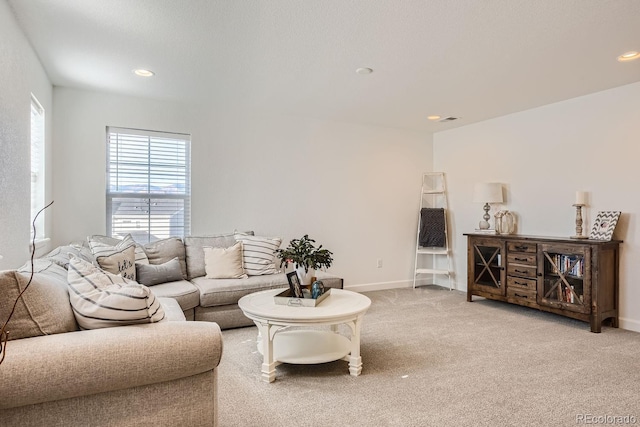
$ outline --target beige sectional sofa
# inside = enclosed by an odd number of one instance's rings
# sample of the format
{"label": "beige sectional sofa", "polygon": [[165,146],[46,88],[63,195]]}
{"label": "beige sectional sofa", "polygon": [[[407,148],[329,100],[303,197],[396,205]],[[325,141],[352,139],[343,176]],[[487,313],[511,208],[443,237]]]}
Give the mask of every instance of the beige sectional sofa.
{"label": "beige sectional sofa", "polygon": [[[145,426],[168,425],[217,426],[218,395],[217,369],[222,353],[222,335],[218,325],[211,322],[186,322],[181,308],[174,299],[160,298],[166,319],[158,323],[106,328],[80,331],[69,303],[65,268],[46,258],[35,261],[34,279],[24,295],[10,323],[10,330],[15,338],[7,342],[4,361],[0,366],[0,426]],[[0,271],[0,312],[3,322],[18,293],[28,281],[30,266],[26,265],[17,271]]]}
{"label": "beige sectional sofa", "polygon": [[[244,295],[263,290],[288,287],[288,282],[285,273],[250,276],[245,279],[209,279],[205,277],[205,271],[203,246],[229,248],[237,242],[233,233],[210,236],[193,236],[183,238],[184,252],[179,245],[166,244],[167,250],[170,246],[171,251],[160,249],[167,240],[152,243],[143,247],[151,263],[158,263],[162,260],[178,257],[186,267],[186,279],[152,286],[152,290],[157,296],[174,298],[178,301],[188,320],[217,322],[222,329],[253,325],[252,321],[243,315],[237,304],[238,300]],[[318,271],[318,275],[325,287],[343,288],[343,280]]]}
{"label": "beige sectional sofa", "polygon": [[[203,247],[228,247],[236,243],[233,232],[224,235],[165,239],[142,246],[150,265],[161,265],[178,257],[182,279],[149,286],[165,311],[165,319],[158,323],[79,331],[69,300],[67,277],[70,254],[93,263],[96,259],[86,245],[76,244],[56,248],[46,256],[35,261],[34,279],[11,322],[15,333],[5,349],[6,359],[0,366],[0,426],[146,426],[165,425],[216,426],[218,396],[217,369],[222,353],[222,329],[252,325],[238,308],[237,302],[244,295],[261,290],[288,287],[286,274],[280,273],[236,279],[207,279],[205,275]],[[16,271],[0,271],[0,323],[4,320],[15,298],[32,270],[28,263]],[[342,278],[322,277],[325,287],[343,287]],[[118,241],[102,238],[113,244]]]}

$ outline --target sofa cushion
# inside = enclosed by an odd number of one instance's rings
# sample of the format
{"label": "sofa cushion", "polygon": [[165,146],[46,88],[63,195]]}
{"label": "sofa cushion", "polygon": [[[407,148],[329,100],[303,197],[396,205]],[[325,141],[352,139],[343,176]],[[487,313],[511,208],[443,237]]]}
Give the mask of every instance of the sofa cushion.
{"label": "sofa cushion", "polygon": [[180,305],[183,311],[191,309],[199,305],[200,301],[200,290],[192,283],[185,280],[176,281],[155,285],[152,288],[153,293],[158,297],[174,298]]}
{"label": "sofa cushion", "polygon": [[285,273],[280,273],[271,275],[250,276],[246,279],[208,279],[204,277],[199,277],[192,280],[200,291],[200,306],[204,307],[225,305],[230,304],[236,304],[241,297],[248,294],[263,290],[286,287],[288,289],[288,282]]}
{"label": "sofa cushion", "polygon": [[136,280],[137,282],[146,286],[151,286],[183,279],[181,266],[177,257],[162,264],[135,264],[136,272]]}
{"label": "sofa cushion", "polygon": [[243,263],[246,273],[250,276],[276,274],[278,270],[275,265],[275,252],[280,246],[282,239],[247,235],[245,234],[236,234],[235,239],[243,244]]}
{"label": "sofa cushion", "polygon": [[127,234],[121,239],[100,235],[87,236],[87,242],[94,256],[99,255],[107,255],[130,246],[135,246],[135,262],[139,263],[148,264],[149,262],[145,252],[141,246],[135,242],[130,234]]}
{"label": "sofa cushion", "polygon": [[150,264],[163,264],[175,258],[179,260],[183,279],[187,279],[187,271],[185,259],[185,248],[181,239],[176,237],[172,237],[155,241],[144,245],[143,248],[148,258]]}
{"label": "sofa cushion", "polygon": [[236,244],[228,248],[208,247],[203,247],[205,264],[206,278],[213,279],[242,279],[248,277],[243,267],[243,250],[241,242],[237,242]]}
{"label": "sofa cushion", "polygon": [[[186,255],[186,264],[188,276],[188,280],[198,277],[205,276],[206,272],[205,268],[203,247],[219,247],[226,248],[235,244],[236,240],[234,236],[235,232],[231,233],[207,236],[190,236],[184,238],[184,243]],[[253,231],[249,231],[244,234],[252,235]]]}
{"label": "sofa cushion", "polygon": [[[40,260],[35,267],[33,279],[29,287],[19,300],[12,318],[7,327],[8,336],[9,340],[76,331],[78,327],[69,303],[68,293],[66,287],[66,279],[61,280],[57,273],[46,273],[47,268],[65,270],[49,261]],[[29,273],[9,270],[0,272],[0,320],[2,324],[7,319],[20,292],[25,289],[30,277],[30,268]]]}
{"label": "sofa cushion", "polygon": [[164,311],[165,315],[163,322],[168,321],[186,321],[185,315],[180,305],[175,299],[171,298],[164,298],[158,297],[159,302]]}
{"label": "sofa cushion", "polygon": [[237,304],[229,305],[210,307],[203,307],[199,306],[195,308],[194,316],[194,320],[199,321],[214,322],[218,324],[221,329],[226,329],[235,328],[253,325],[253,321],[244,315],[244,314]]}
{"label": "sofa cushion", "polygon": [[108,255],[104,255],[96,256],[96,260],[100,268],[105,271],[114,274],[118,274],[127,279],[135,281],[136,279],[135,254],[135,249],[133,245],[120,250],[116,250]]}
{"label": "sofa cushion", "polygon": [[104,271],[83,260],[73,257],[69,263],[68,277],[69,297],[77,321],[82,329],[93,329],[144,323],[154,323],[160,321],[164,318],[164,311],[156,297],[148,287],[129,280],[121,276]]}

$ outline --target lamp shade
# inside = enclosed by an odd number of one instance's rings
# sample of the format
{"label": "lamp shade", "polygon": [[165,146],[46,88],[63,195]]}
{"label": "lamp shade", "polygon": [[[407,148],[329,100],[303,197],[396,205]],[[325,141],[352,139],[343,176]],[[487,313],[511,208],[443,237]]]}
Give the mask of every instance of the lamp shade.
{"label": "lamp shade", "polygon": [[479,203],[503,203],[502,184],[498,183],[476,183],[474,189],[473,201]]}

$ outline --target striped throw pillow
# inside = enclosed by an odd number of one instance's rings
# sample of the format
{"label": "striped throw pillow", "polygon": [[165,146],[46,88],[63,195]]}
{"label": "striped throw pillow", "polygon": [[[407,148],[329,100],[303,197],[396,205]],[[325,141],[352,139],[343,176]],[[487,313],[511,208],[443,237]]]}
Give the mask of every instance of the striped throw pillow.
{"label": "striped throw pillow", "polygon": [[150,264],[143,248],[136,244],[129,233],[121,240],[104,236],[94,235],[87,238],[89,246],[99,266],[110,273],[119,274],[131,280],[136,280],[136,274],[135,263],[144,264]]}
{"label": "striped throw pillow", "polygon": [[250,276],[273,274],[278,272],[275,263],[275,250],[278,249],[282,241],[282,238],[271,238],[241,234],[239,233],[235,235],[235,239],[242,243],[243,251],[243,266],[246,273]]}
{"label": "striped throw pillow", "polygon": [[73,256],[70,261],[67,276],[70,302],[77,322],[81,329],[94,329],[135,324],[159,322],[164,319],[165,313],[158,300],[148,287],[129,280],[121,276],[106,272],[88,262]]}
{"label": "striped throw pillow", "polygon": [[108,256],[114,252],[118,252],[130,246],[135,246],[135,262],[139,264],[149,264],[148,258],[142,246],[135,242],[130,234],[127,234],[122,240],[106,236],[98,235],[94,235],[87,237],[87,241],[94,256],[106,255]]}

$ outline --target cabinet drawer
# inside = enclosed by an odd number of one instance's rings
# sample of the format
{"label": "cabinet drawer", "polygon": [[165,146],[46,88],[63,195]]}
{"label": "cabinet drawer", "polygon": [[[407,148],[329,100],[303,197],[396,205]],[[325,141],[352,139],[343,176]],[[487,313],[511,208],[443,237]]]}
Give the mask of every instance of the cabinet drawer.
{"label": "cabinet drawer", "polygon": [[532,243],[522,242],[507,242],[507,248],[509,252],[515,252],[536,253],[537,251],[537,245]]}
{"label": "cabinet drawer", "polygon": [[515,288],[529,290],[536,290],[537,283],[537,279],[530,279],[515,277],[507,276],[507,282],[508,288],[514,287]]}
{"label": "cabinet drawer", "polygon": [[536,266],[537,262],[537,257],[535,253],[514,253],[510,253],[506,256],[509,263],[519,264],[524,265]]}
{"label": "cabinet drawer", "polygon": [[528,266],[508,263],[507,267],[507,275],[512,276],[516,276],[536,279],[537,275],[537,266]]}
{"label": "cabinet drawer", "polygon": [[527,290],[515,288],[507,288],[507,298],[511,298],[520,301],[525,301],[531,303],[536,303],[536,296],[537,294],[535,290]]}

